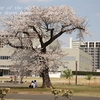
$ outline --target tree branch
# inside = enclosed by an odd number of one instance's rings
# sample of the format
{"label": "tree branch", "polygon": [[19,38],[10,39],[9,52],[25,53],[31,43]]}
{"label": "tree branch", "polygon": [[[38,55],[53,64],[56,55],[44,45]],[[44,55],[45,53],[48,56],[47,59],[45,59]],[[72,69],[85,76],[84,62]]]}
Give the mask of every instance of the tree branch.
{"label": "tree branch", "polygon": [[30,36],[28,32],[22,32],[28,36],[30,44],[32,50],[37,51],[33,48],[33,44],[31,40]]}
{"label": "tree branch", "polygon": [[[76,29],[79,29],[79,30],[84,30],[84,28],[81,28],[81,27],[74,27],[70,29],[67,29],[67,30],[63,30],[58,33],[58,34],[56,34],[55,36],[52,35],[52,37],[47,42],[44,43],[45,46],[47,46],[50,45],[54,40],[57,39],[59,36],[61,36],[61,35],[66,32],[66,33],[70,31],[72,31]],[[52,31],[53,32],[53,31]],[[53,33],[52,34],[53,34]]]}
{"label": "tree branch", "polygon": [[34,26],[30,26],[28,27],[32,27],[34,31],[35,31],[38,36],[42,49],[44,47],[43,38],[42,40],[42,35],[39,34],[39,33]]}

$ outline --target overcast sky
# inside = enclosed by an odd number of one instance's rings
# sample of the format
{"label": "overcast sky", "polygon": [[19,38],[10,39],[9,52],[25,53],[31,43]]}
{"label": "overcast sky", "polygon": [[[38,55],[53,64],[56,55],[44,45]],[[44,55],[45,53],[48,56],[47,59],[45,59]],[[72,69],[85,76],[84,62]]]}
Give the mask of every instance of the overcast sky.
{"label": "overcast sky", "polygon": [[[85,41],[100,41],[100,0],[0,0],[0,15],[6,15],[8,13],[17,13],[30,6],[39,6],[43,7],[57,5],[64,5],[71,6],[81,18],[81,16],[83,17],[87,17],[88,21],[88,26],[89,32],[93,35],[91,36],[85,36]],[[66,36],[64,35],[59,38],[62,40],[64,40],[62,41],[66,44],[62,46],[69,46],[69,38],[72,37],[73,37],[74,40],[76,40],[76,34],[72,34],[70,35],[66,35]]]}

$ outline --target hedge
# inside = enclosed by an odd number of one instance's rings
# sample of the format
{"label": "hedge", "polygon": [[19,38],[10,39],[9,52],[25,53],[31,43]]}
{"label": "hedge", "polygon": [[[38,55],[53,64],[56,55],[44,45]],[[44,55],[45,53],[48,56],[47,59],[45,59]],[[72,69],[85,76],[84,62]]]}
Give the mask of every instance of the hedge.
{"label": "hedge", "polygon": [[[94,76],[100,76],[100,72],[94,72],[82,71],[77,71],[77,75],[88,75],[92,74]],[[72,71],[73,75],[76,75],[76,71]]]}

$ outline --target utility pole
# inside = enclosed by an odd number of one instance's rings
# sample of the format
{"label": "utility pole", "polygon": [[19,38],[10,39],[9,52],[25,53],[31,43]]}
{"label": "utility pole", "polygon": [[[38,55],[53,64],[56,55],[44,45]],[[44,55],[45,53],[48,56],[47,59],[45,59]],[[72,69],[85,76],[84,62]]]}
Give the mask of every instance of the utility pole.
{"label": "utility pole", "polygon": [[76,72],[75,83],[76,86],[77,84],[77,61],[75,62]]}

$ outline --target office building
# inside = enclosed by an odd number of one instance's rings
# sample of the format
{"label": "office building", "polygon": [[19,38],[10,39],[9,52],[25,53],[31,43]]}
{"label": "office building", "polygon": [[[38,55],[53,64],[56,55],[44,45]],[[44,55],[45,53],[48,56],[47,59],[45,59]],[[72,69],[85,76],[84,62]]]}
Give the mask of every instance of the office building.
{"label": "office building", "polygon": [[[69,62],[67,63],[63,66],[59,66],[58,69],[59,72],[65,70],[69,68],[70,69],[74,71],[76,70],[75,68],[75,64],[77,60],[77,70],[80,71],[89,71],[93,70],[91,68],[91,56],[79,49],[74,48],[70,49],[66,48],[62,48],[63,53],[64,51],[65,56],[62,60],[66,62]],[[11,61],[10,56],[13,54],[14,50],[14,49],[9,46],[4,44],[2,40],[2,38],[7,37],[9,36],[10,38],[14,36],[4,35],[0,35],[0,76],[5,75],[9,75],[9,69],[12,65],[13,67],[13,62]],[[36,42],[36,46],[37,45],[39,46],[38,42]]]}
{"label": "office building", "polygon": [[[76,68],[77,66],[77,70],[78,71],[92,71],[92,59],[91,55],[89,55],[81,50],[77,48],[64,48],[62,49],[64,53],[66,56],[63,57],[63,61],[67,62],[65,66],[62,67],[64,67],[68,69],[71,69],[72,71],[76,71]],[[76,63],[77,61],[77,65],[76,67],[76,64]],[[62,70],[66,70],[64,68]],[[61,70],[61,68],[59,69]]]}
{"label": "office building", "polygon": [[85,52],[92,56],[92,61],[93,71],[96,71],[100,69],[100,41],[89,41],[83,42],[77,41],[73,41],[71,37],[70,40],[70,48],[79,48]]}

